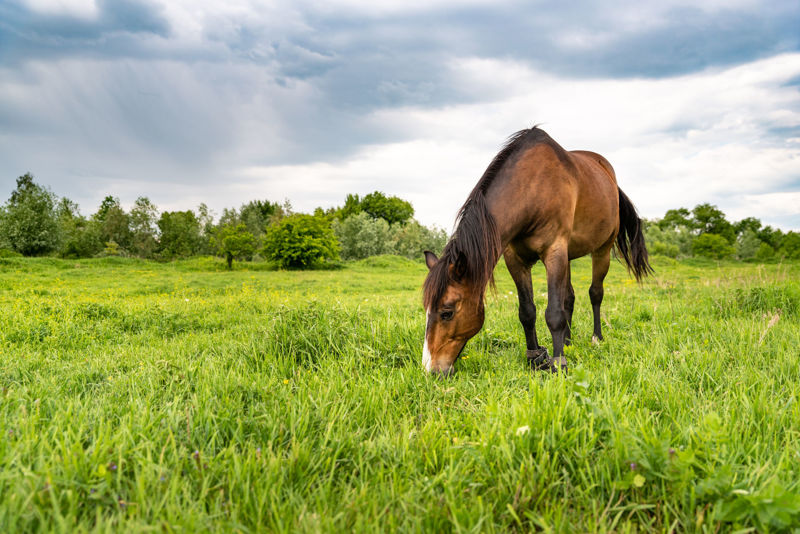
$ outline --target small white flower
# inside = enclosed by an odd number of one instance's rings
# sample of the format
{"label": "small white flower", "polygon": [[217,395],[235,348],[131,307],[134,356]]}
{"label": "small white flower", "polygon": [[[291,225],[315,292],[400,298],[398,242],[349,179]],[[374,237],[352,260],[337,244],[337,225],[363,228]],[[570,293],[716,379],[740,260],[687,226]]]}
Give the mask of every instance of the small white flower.
{"label": "small white flower", "polygon": [[516,434],[517,436],[521,436],[529,432],[530,430],[529,425],[525,425],[520,427],[516,430]]}

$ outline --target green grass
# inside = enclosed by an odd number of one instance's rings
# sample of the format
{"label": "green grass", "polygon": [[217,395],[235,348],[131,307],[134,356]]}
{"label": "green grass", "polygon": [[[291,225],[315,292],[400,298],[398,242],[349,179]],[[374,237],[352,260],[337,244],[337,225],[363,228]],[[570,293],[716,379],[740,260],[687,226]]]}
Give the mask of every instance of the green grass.
{"label": "green grass", "polygon": [[[605,343],[590,344],[589,261],[572,262],[577,296],[569,376],[550,376],[528,370],[513,285],[503,266],[498,267],[498,291],[488,296],[486,325],[468,345],[454,378],[444,381],[426,377],[420,366],[424,317],[418,292],[426,271],[423,264],[381,256],[330,271],[300,272],[267,271],[243,264],[226,273],[222,260],[203,259],[169,264],[117,259],[68,261],[0,257],[0,532],[49,530],[66,532],[305,531],[684,531],[781,530],[800,526],[800,264],[752,265],[655,260],[656,276],[638,287],[617,263],[612,266],[603,307]],[[534,267],[539,337],[551,342],[543,318],[545,283],[542,266]]]}

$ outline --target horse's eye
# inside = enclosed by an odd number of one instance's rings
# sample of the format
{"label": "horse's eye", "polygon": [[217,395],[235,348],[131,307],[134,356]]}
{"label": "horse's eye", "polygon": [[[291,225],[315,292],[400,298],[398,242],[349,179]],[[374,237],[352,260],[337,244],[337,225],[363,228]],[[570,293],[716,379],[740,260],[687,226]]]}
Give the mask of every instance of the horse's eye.
{"label": "horse's eye", "polygon": [[448,321],[452,319],[455,313],[451,310],[446,310],[442,312],[441,311],[440,316],[441,320],[446,321]]}

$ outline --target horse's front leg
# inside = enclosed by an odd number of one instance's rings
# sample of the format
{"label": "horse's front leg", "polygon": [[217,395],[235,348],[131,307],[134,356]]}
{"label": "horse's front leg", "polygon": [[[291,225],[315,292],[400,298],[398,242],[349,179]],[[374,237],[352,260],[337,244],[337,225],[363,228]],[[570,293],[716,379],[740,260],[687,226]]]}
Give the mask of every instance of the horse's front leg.
{"label": "horse's front leg", "polygon": [[567,361],[563,351],[568,328],[568,316],[565,305],[567,299],[569,280],[569,263],[566,242],[555,244],[549,248],[543,259],[547,273],[548,289],[548,303],[545,313],[545,318],[553,340],[553,355],[550,369],[555,372],[559,370],[566,372],[567,368]]}
{"label": "horse's front leg", "polygon": [[547,350],[539,344],[535,327],[536,317],[536,307],[533,300],[533,295],[531,275],[531,268],[534,262],[527,262],[521,259],[513,249],[507,248],[504,255],[506,265],[516,286],[519,300],[519,319],[522,326],[526,341],[526,355],[530,363],[535,366],[549,365]]}

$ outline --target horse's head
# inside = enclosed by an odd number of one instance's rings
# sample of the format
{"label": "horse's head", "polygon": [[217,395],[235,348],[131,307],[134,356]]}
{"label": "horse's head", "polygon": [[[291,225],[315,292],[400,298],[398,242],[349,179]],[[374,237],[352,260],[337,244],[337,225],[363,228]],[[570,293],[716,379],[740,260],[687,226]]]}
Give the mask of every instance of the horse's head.
{"label": "horse's head", "polygon": [[440,261],[432,252],[426,251],[425,256],[429,272],[425,284],[426,329],[423,350],[423,364],[427,371],[447,376],[454,372],[454,363],[469,339],[481,329],[484,319],[483,293],[484,287],[469,280],[466,275],[466,267],[463,256],[451,262],[443,257]]}

